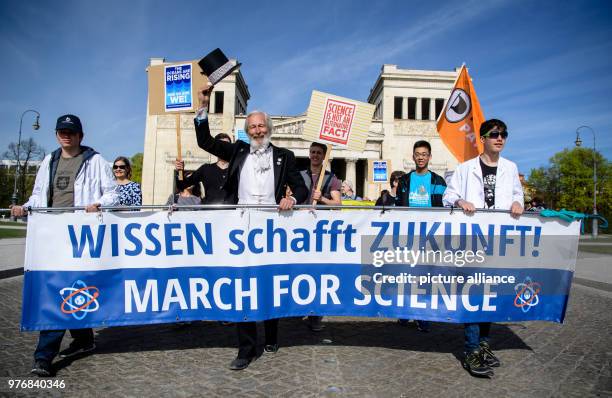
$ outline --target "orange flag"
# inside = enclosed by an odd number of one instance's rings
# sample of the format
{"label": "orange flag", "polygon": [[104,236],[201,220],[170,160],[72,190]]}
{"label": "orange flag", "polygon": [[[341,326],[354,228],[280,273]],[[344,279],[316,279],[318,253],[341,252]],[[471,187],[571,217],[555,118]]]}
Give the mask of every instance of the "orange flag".
{"label": "orange flag", "polygon": [[459,162],[463,162],[479,155],[483,150],[479,132],[480,126],[485,120],[475,91],[468,73],[467,68],[463,65],[447,102],[446,106],[440,114],[437,121],[437,129],[440,136],[447,147]]}

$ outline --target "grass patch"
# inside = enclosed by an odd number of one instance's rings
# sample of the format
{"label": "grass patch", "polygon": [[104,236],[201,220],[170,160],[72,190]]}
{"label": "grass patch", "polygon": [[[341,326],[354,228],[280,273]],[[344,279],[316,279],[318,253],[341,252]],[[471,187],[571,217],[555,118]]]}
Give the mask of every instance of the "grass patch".
{"label": "grass patch", "polygon": [[0,227],[0,239],[9,238],[22,238],[26,237],[26,230],[12,229],[1,229]]}
{"label": "grass patch", "polygon": [[27,226],[27,223],[23,222],[4,221],[0,221],[0,226],[23,226],[23,227]]}

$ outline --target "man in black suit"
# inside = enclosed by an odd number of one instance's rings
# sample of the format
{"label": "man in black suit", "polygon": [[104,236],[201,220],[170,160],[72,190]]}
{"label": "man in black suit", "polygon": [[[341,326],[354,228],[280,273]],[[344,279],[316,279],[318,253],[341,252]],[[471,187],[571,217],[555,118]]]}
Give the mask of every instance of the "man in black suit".
{"label": "man in black suit", "polygon": [[[200,107],[195,119],[195,126],[198,145],[207,152],[229,162],[227,179],[224,188],[226,195],[225,203],[254,204],[278,204],[279,210],[291,210],[295,204],[304,202],[308,196],[308,191],[300,174],[296,167],[295,155],[289,150],[271,145],[270,140],[273,129],[272,121],[266,113],[258,111],[249,113],[245,121],[245,130],[250,138],[250,144],[238,140],[234,143],[214,139],[210,133],[207,112],[210,96],[213,88],[210,84],[198,92]],[[256,356],[257,331],[255,322],[237,323],[239,349],[237,357],[230,363],[230,370],[244,370]],[[278,319],[264,321],[265,331],[265,351],[275,353],[278,349],[277,335]],[[293,196],[285,197],[286,186],[290,188]]]}

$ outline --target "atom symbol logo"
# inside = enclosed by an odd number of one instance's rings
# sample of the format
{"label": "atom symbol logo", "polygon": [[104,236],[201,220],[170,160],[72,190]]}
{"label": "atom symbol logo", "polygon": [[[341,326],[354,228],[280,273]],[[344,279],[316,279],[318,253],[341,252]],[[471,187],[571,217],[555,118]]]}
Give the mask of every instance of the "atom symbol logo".
{"label": "atom symbol logo", "polygon": [[539,302],[539,294],[541,290],[541,285],[537,282],[533,282],[530,277],[526,277],[523,283],[518,283],[515,287],[516,296],[514,300],[514,306],[520,308],[524,313],[528,312],[531,308],[536,306]]}
{"label": "atom symbol logo", "polygon": [[60,307],[61,311],[66,314],[72,314],[73,317],[78,320],[82,320],[89,312],[93,312],[99,310],[99,304],[97,300],[100,294],[98,288],[93,286],[89,286],[80,280],[76,280],[71,287],[62,288],[59,292],[63,300]]}

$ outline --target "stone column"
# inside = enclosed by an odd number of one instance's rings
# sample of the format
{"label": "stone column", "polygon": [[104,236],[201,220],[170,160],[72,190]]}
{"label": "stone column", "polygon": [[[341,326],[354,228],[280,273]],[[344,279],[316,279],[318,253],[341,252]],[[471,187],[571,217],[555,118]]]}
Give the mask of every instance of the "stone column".
{"label": "stone column", "polygon": [[416,100],[415,119],[418,120],[422,120],[422,110],[421,112],[422,106],[422,98],[417,97]]}
{"label": "stone column", "polygon": [[404,97],[403,99],[402,97],[402,119],[408,119],[408,98]]}
{"label": "stone column", "polygon": [[431,98],[430,101],[430,120],[436,121],[436,100],[435,98]]}
{"label": "stone column", "polygon": [[353,185],[353,188],[355,191],[356,187],[356,159],[345,159],[346,163],[346,174],[345,172],[346,177],[345,179],[350,181]]}

